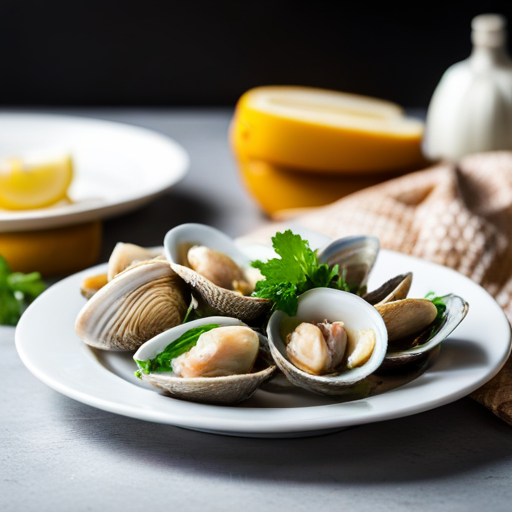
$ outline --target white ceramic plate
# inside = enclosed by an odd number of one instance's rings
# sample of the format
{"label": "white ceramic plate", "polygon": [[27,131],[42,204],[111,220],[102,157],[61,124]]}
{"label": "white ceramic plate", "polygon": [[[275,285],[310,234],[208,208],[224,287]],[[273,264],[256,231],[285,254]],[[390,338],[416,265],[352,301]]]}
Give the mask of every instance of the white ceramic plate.
{"label": "white ceramic plate", "polygon": [[79,285],[84,276],[106,271],[104,265],[74,275],[54,285],[33,303],[22,317],[16,332],[16,344],[21,359],[31,372],[52,388],[72,398],[95,407],[131,417],[193,429],[232,435],[261,437],[302,436],[346,428],[350,426],[396,418],[421,412],[455,401],[476,389],[497,373],[509,356],[511,343],[509,324],[502,310],[487,292],[470,280],[447,268],[404,255],[381,250],[369,284],[371,289],[393,276],[406,271],[415,273],[410,296],[422,297],[431,290],[441,295],[453,292],[470,302],[469,314],[451,337],[443,342],[440,354],[429,371],[410,383],[380,395],[341,404],[335,398],[318,396],[301,390],[280,393],[258,390],[252,398],[238,406],[228,407],[197,404],[173,399],[162,395],[132,376],[136,367],[129,354],[96,351],[83,344],[74,334],[74,321],[85,300],[79,293]]}
{"label": "white ceramic plate", "polygon": [[178,182],[185,174],[189,165],[189,158],[184,149],[171,139],[149,130],[123,124],[83,118],[47,115],[19,114],[0,114],[0,159],[41,151],[58,149],[71,152],[76,173],[69,194],[73,204],[34,210],[18,211],[0,210],[0,232],[43,229],[90,221],[126,212],[143,205]]}

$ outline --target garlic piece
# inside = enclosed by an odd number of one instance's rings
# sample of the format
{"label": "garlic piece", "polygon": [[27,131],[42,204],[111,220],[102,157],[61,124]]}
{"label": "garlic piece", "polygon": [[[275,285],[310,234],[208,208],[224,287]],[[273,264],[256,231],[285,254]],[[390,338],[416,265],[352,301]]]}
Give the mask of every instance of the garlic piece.
{"label": "garlic piece", "polygon": [[455,160],[474,152],[512,149],[512,62],[506,51],[506,19],[499,15],[486,14],[475,17],[472,22],[472,33],[473,51],[469,58],[450,67],[443,76],[433,95],[428,111],[425,138],[425,152],[431,159],[446,158]]}
{"label": "garlic piece", "polygon": [[202,334],[193,348],[172,361],[172,367],[175,374],[185,378],[226,376],[231,375],[246,374],[251,371],[257,356],[259,348],[259,337],[252,329],[242,326],[227,326],[216,328]]}
{"label": "garlic piece", "polygon": [[347,352],[349,355],[347,363],[347,367],[351,369],[359,367],[365,364],[370,358],[374,350],[376,343],[376,339],[375,332],[371,329],[363,329],[358,331],[349,331],[348,336],[348,348]]}

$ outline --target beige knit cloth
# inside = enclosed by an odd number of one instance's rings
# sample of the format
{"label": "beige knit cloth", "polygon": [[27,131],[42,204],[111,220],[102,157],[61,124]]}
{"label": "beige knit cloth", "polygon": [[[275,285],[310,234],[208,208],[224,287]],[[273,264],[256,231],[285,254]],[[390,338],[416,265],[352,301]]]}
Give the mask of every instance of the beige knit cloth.
{"label": "beige knit cloth", "polygon": [[[296,218],[300,225],[335,238],[363,233],[378,236],[383,248],[406,253],[453,268],[475,281],[492,294],[512,321],[512,151],[473,155],[462,160],[459,165],[445,164],[397,178],[350,195],[328,206],[312,210]],[[512,358],[494,379],[471,395],[512,426]],[[279,227],[274,224],[252,235],[264,238]]]}

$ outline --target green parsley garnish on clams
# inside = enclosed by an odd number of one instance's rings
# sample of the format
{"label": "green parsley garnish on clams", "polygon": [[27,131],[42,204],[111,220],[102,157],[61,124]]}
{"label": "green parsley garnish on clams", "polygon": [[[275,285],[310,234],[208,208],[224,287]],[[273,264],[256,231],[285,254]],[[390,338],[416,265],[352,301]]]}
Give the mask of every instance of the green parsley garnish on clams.
{"label": "green parsley garnish on clams", "polygon": [[154,359],[150,359],[145,361],[135,360],[140,369],[134,373],[137,377],[141,378],[141,369],[145,374],[154,373],[172,372],[172,360],[189,351],[197,344],[199,338],[202,334],[220,326],[219,324],[210,324],[199,327],[190,329],[183,334],[171,343],[160,353],[156,355]]}
{"label": "green parsley garnish on clams", "polygon": [[253,267],[258,268],[265,279],[257,282],[253,296],[273,300],[273,309],[282,311],[293,317],[297,312],[299,295],[311,289],[321,287],[327,287],[346,291],[350,291],[343,277],[340,273],[338,264],[331,268],[327,264],[319,262],[316,253],[309,246],[309,242],[297,234],[293,234],[290,229],[282,233],[277,233],[272,239],[273,248],[280,258],[274,258],[264,262],[257,260],[251,263]]}

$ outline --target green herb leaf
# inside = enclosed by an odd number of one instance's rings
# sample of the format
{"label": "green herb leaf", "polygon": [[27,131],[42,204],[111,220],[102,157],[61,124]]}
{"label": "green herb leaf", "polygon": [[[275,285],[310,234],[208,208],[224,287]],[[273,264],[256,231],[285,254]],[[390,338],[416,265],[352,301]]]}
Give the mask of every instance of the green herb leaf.
{"label": "green herb leaf", "polygon": [[17,324],[21,315],[31,302],[46,289],[46,285],[41,278],[40,274],[36,272],[25,274],[19,272],[11,273],[10,268],[6,260],[0,254],[0,324],[13,326]]}
{"label": "green herb leaf", "polygon": [[349,291],[343,275],[339,275],[339,269],[337,265],[331,268],[326,264],[320,264],[315,252],[310,248],[307,240],[303,240],[300,235],[294,234],[290,229],[282,233],[277,233],[272,239],[274,250],[281,257],[271,259],[266,262],[258,260],[251,263],[252,266],[259,269],[265,279],[257,283],[253,296],[270,299],[274,302],[273,309],[281,310],[291,316],[296,315],[298,304],[297,296],[312,288],[327,287]]}
{"label": "green herb leaf", "polygon": [[436,294],[431,291],[425,297],[425,299],[429,300],[433,303],[437,310],[436,321],[442,319],[446,310],[446,298],[441,296],[436,296]]}
{"label": "green herb leaf", "polygon": [[254,295],[263,298],[269,299],[274,301],[274,309],[283,311],[290,316],[295,316],[298,306],[298,298],[299,293],[296,285],[292,283],[282,283],[270,284],[260,280],[256,285]]}
{"label": "green herb leaf", "polygon": [[172,360],[187,352],[196,345],[200,335],[220,326],[219,324],[209,324],[203,326],[191,329],[187,331],[182,335],[171,343],[160,353],[156,355],[154,359],[150,359],[146,361],[135,360],[140,369],[146,374],[155,373],[172,372]]}

